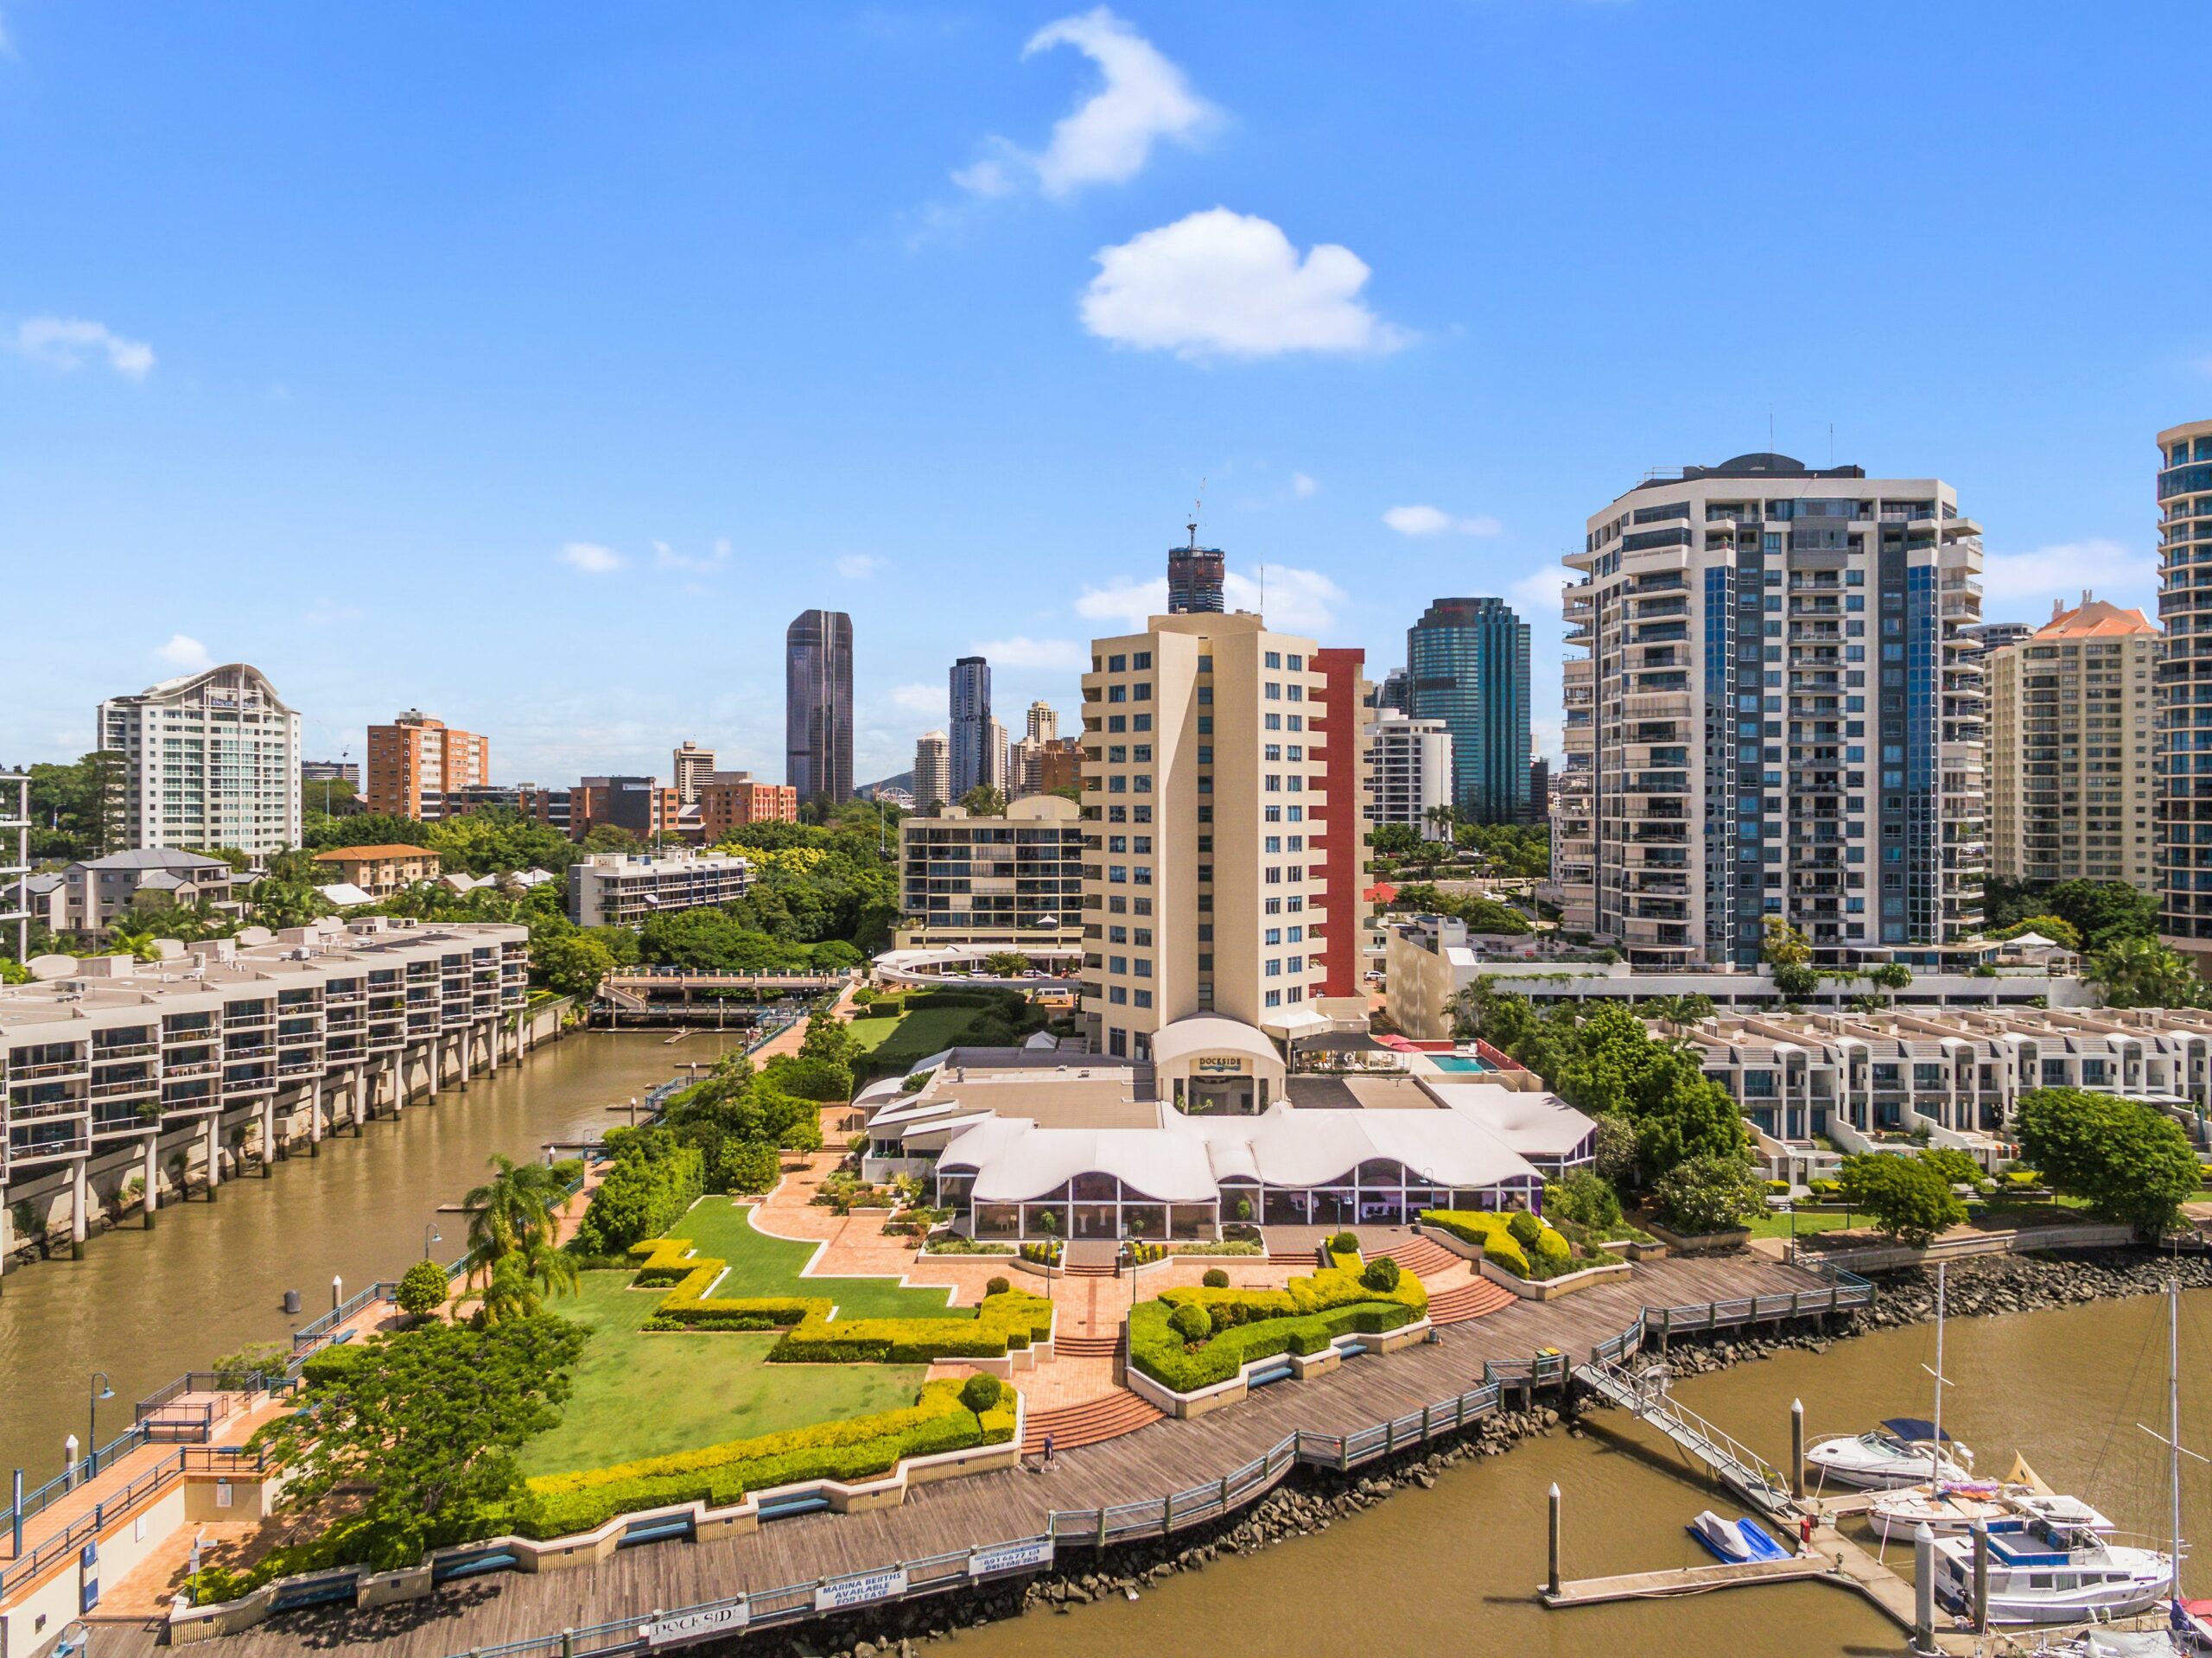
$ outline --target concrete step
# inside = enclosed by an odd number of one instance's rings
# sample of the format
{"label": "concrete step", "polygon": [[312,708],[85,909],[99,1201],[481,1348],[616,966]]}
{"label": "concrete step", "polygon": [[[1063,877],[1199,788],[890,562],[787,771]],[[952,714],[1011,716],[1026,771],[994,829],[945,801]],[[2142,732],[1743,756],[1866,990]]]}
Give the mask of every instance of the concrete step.
{"label": "concrete step", "polygon": [[1030,1412],[1026,1424],[1022,1452],[1026,1456],[1041,1453],[1045,1434],[1052,1433],[1056,1452],[1112,1439],[1160,1420],[1162,1413],[1131,1392],[1119,1391],[1075,1405]]}

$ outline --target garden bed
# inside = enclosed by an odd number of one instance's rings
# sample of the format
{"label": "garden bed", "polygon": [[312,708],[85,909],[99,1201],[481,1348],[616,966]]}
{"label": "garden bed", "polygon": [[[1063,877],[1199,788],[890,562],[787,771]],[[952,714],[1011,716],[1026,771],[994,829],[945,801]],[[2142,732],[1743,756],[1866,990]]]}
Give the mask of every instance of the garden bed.
{"label": "garden bed", "polygon": [[1641,1223],[1644,1229],[1651,1232],[1674,1253],[1683,1255],[1716,1254],[1738,1249],[1747,1243],[1752,1234],[1751,1228],[1732,1228],[1706,1234],[1678,1234],[1655,1220],[1646,1219]]}

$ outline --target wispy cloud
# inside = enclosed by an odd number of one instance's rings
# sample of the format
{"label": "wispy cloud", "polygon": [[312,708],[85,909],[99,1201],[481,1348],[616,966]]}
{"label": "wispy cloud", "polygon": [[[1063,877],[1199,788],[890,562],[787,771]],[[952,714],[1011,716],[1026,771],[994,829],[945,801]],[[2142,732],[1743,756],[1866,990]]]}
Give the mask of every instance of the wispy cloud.
{"label": "wispy cloud", "polygon": [[[1235,569],[1226,573],[1224,595],[1230,607],[1262,613],[1271,626],[1283,631],[1318,635],[1332,632],[1348,594],[1321,571],[1270,565],[1256,578]],[[1074,603],[1078,615],[1132,632],[1142,630],[1150,617],[1166,613],[1168,596],[1165,576],[1144,580],[1118,578],[1103,588],[1086,588]]]}
{"label": "wispy cloud", "polygon": [[1497,518],[1485,515],[1457,517],[1431,505],[1394,505],[1382,514],[1382,523],[1398,533],[1410,537],[1424,537],[1452,533],[1484,537],[1498,536],[1503,528]]}
{"label": "wispy cloud", "polygon": [[887,567],[887,561],[877,556],[861,554],[849,554],[837,557],[834,563],[836,573],[844,579],[853,581],[864,581],[871,578]]}
{"label": "wispy cloud", "polygon": [[582,573],[596,575],[613,574],[624,569],[628,562],[620,553],[600,544],[578,541],[565,543],[556,556],[560,562]]}
{"label": "wispy cloud", "polygon": [[17,325],[11,346],[19,355],[63,371],[73,371],[100,359],[115,372],[134,381],[144,378],[155,368],[156,355],[149,344],[121,336],[99,321],[47,316],[27,319]]}
{"label": "wispy cloud", "polygon": [[661,541],[653,541],[654,567],[660,570],[705,574],[715,572],[726,567],[732,556],[731,543],[725,538],[714,542],[708,554],[693,556],[677,552],[670,543]]}
{"label": "wispy cloud", "polygon": [[1270,357],[1292,353],[1370,354],[1396,350],[1411,336],[1380,318],[1357,297],[1370,275],[1369,266],[1344,246],[1318,244],[1302,256],[1281,228],[1267,219],[1216,206],[1102,250],[1095,257],[1101,269],[1083,294],[1079,314],[1088,332],[1119,346],[1172,351],[1185,359]]}
{"label": "wispy cloud", "polygon": [[212,665],[212,659],[205,645],[197,638],[178,632],[152,651],[153,657],[167,665],[186,671],[197,671]]}
{"label": "wispy cloud", "polygon": [[2115,602],[2140,604],[2155,596],[2158,565],[2154,552],[2130,548],[2111,539],[2094,538],[2012,554],[1986,554],[1981,579],[1986,600],[2002,605],[2043,598],[2075,599],[2086,586]]}
{"label": "wispy cloud", "polygon": [[1089,652],[1083,644],[1075,640],[1016,636],[979,643],[971,647],[973,653],[985,657],[994,668],[1078,673],[1089,664]]}
{"label": "wispy cloud", "polygon": [[1564,588],[1573,575],[1562,566],[1549,565],[1516,579],[1510,588],[1507,596],[1522,619],[1538,626],[1560,622],[1563,615]]}
{"label": "wispy cloud", "polygon": [[1319,492],[1320,486],[1316,480],[1304,472],[1294,472],[1292,478],[1292,492],[1296,499],[1308,499]]}
{"label": "wispy cloud", "polygon": [[910,683],[893,687],[888,693],[888,702],[903,712],[928,716],[942,716],[946,715],[949,706],[949,693],[947,686],[943,684]]}
{"label": "wispy cloud", "polygon": [[1141,172],[1160,139],[1194,144],[1217,113],[1191,90],[1184,73],[1126,22],[1103,6],[1048,23],[1030,38],[1022,54],[1025,60],[1061,46],[1071,46],[1089,58],[1102,73],[1102,84],[1079,106],[1055,124],[1048,146],[1033,152],[998,136],[988,139],[977,161],[951,174],[954,183],[978,197],[1009,194],[1032,181],[1046,197],[1061,198],[1090,185],[1123,183]]}

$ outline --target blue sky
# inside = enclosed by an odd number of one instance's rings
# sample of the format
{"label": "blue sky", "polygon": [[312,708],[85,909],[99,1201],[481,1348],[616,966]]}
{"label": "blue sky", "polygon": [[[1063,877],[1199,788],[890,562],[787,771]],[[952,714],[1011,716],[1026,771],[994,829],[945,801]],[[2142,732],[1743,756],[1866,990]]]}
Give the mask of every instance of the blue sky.
{"label": "blue sky", "polygon": [[1557,716],[1557,555],[1645,471],[1767,448],[1890,473],[1944,476],[1987,530],[1993,616],[2037,617],[2086,583],[2126,603],[2152,600],[2154,431],[2212,411],[2192,129],[2208,15],[2193,8],[1609,3],[1041,7],[178,5],[0,0],[0,609],[12,613],[0,699],[0,761],[69,758],[90,744],[93,704],[204,659],[253,661],[304,714],[312,753],[361,752],[363,725],[411,704],[492,737],[496,775],[561,782],[593,770],[660,770],[683,738],[779,776],[783,626],[817,603],[855,616],[862,778],[904,770],[959,653],[990,655],[1009,724],[1033,696],[1071,710],[1081,642],[1136,614],[1203,486],[1202,537],[1268,594],[1270,619],[1396,664],[1407,624],[1439,594],[1508,594],[1535,625],[1540,748]]}

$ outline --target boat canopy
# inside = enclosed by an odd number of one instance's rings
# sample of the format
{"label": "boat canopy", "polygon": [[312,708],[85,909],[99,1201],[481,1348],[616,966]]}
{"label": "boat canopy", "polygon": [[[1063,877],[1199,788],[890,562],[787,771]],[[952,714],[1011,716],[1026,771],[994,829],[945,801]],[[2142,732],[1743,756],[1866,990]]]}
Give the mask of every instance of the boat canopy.
{"label": "boat canopy", "polygon": [[1938,1439],[1946,1444],[1956,1443],[1947,1431],[1940,1433],[1931,1420],[1924,1419],[1902,1418],[1885,1419],[1880,1426],[1898,1439],[1911,1443],[1924,1443]]}

